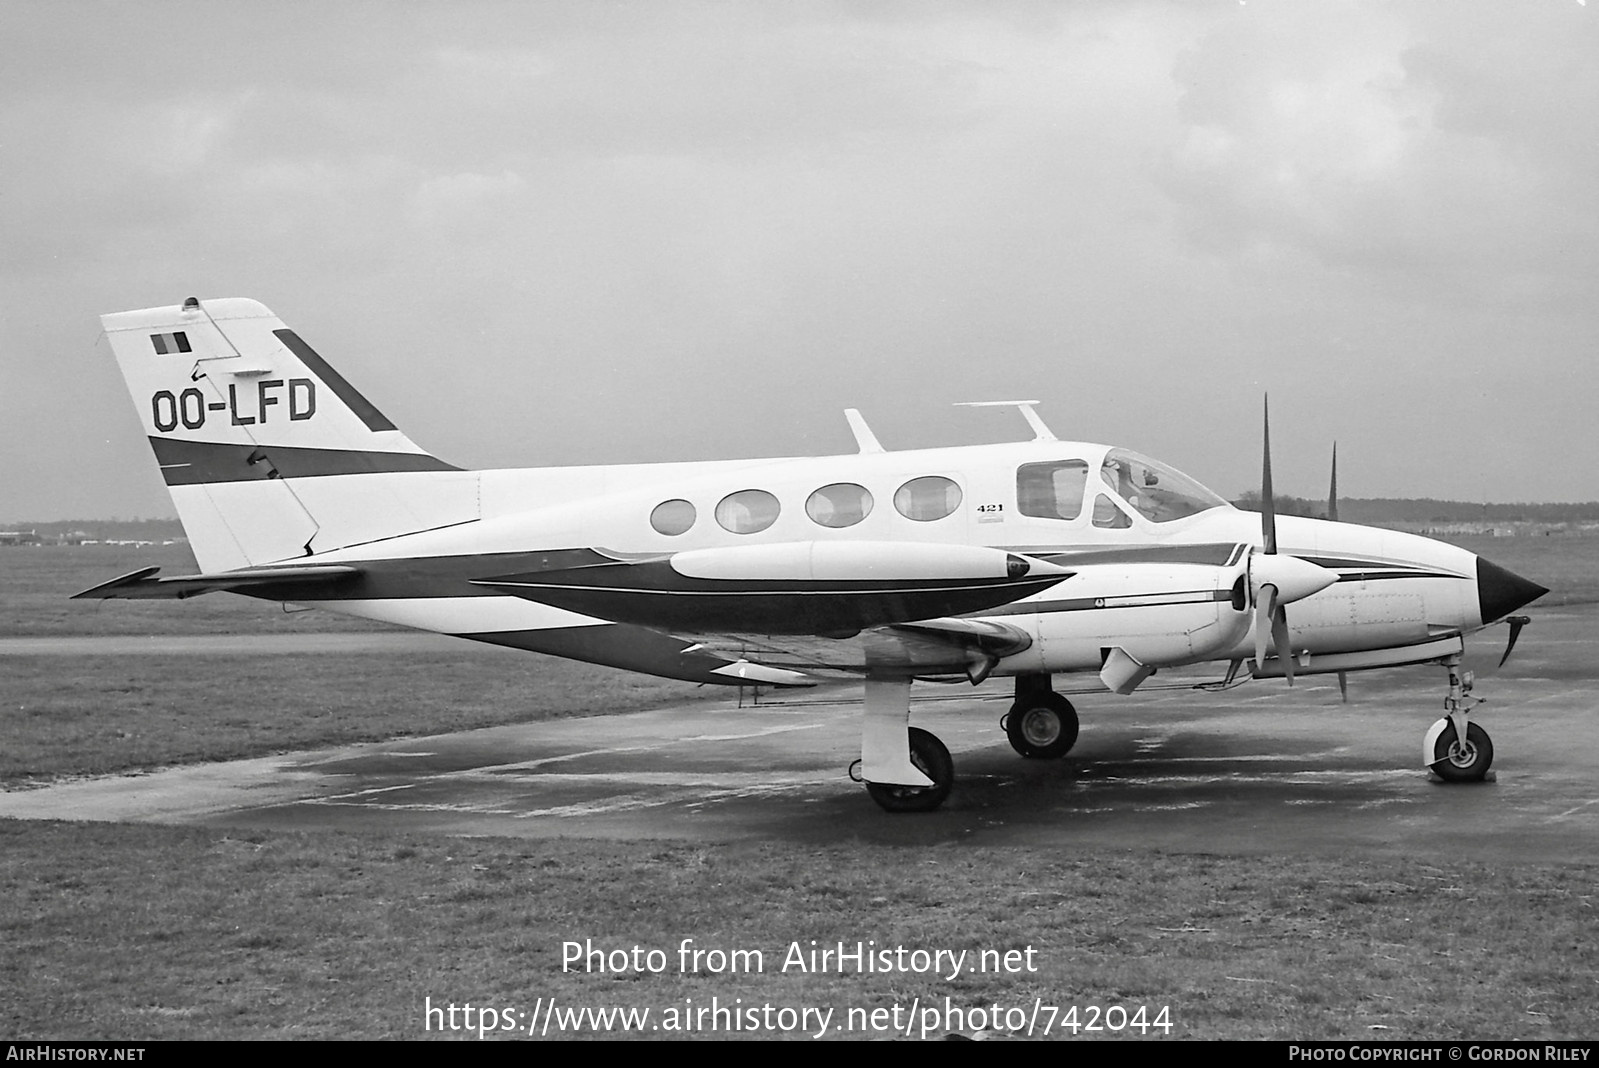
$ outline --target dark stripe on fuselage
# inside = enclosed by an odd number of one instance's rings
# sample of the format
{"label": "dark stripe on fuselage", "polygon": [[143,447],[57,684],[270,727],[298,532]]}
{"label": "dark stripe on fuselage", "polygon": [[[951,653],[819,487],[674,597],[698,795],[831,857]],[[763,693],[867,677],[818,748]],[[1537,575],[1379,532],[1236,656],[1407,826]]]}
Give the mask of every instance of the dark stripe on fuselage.
{"label": "dark stripe on fuselage", "polygon": [[1400,571],[1416,577],[1466,578],[1470,576],[1451,571],[1441,571],[1430,565],[1418,564],[1400,560],[1388,560],[1368,558],[1346,558],[1321,556],[1284,550],[1285,554],[1293,555],[1315,565],[1335,571],[1368,573],[1381,577],[1402,577]]}
{"label": "dark stripe on fuselage", "polygon": [[[513,591],[476,584],[496,576],[522,576],[533,582],[537,573],[617,563],[615,558],[584,547],[532,553],[504,553],[348,561],[361,569],[362,574],[351,579],[315,585],[286,583],[249,592],[252,596],[305,603],[334,600],[490,596],[504,596]],[[1454,575],[1405,571],[1373,572],[1349,575],[1339,581],[1380,581],[1430,577],[1459,578]],[[989,611],[1024,615],[1037,610],[1031,605],[1012,605]],[[1093,597],[1049,602],[1073,605],[1069,610],[1092,606]],[[1215,591],[1216,600],[1230,599],[1231,591]],[[1120,607],[1125,597],[1111,598]],[[302,558],[299,564],[316,561]]]}
{"label": "dark stripe on fuselage", "polygon": [[1081,548],[1059,547],[1007,547],[1007,551],[1025,554],[1064,566],[1073,567],[1100,564],[1160,563],[1167,564],[1193,564],[1220,567],[1234,563],[1240,543],[1226,542],[1183,545],[1164,545],[1125,547],[1090,546]]}
{"label": "dark stripe on fuselage", "polygon": [[396,429],[395,425],[356,389],[345,380],[293,331],[288,329],[278,329],[273,332],[314,374],[332,388],[335,393],[363,422],[371,430],[376,432]]}
{"label": "dark stripe on fuselage", "polygon": [[428,454],[354,450],[317,449],[270,445],[266,446],[197,441],[153,436],[149,439],[168,486],[358,474],[402,472],[459,471],[456,467]]}
{"label": "dark stripe on fuselage", "polygon": [[1111,597],[1079,598],[1067,598],[1011,604],[983,611],[968,613],[971,617],[995,617],[1082,611],[1171,606],[1179,604],[1201,604],[1216,601],[1229,601],[1233,598],[1230,590],[1216,591],[1202,590],[1172,593],[1119,595]]}
{"label": "dark stripe on fuselage", "polygon": [[1345,571],[1340,573],[1337,582],[1375,581],[1383,580],[1429,578],[1439,578],[1460,580],[1466,577],[1447,572],[1412,570],[1389,570],[1385,571]]}

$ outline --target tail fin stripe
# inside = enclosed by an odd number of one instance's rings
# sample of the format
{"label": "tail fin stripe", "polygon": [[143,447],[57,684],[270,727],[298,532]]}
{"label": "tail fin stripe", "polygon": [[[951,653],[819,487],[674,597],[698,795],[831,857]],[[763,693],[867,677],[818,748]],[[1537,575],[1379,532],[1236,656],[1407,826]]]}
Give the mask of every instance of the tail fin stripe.
{"label": "tail fin stripe", "polygon": [[457,471],[461,469],[428,454],[356,450],[343,450],[191,441],[152,436],[149,440],[168,486],[247,481],[265,481],[275,477],[292,479],[335,475],[427,471]]}
{"label": "tail fin stripe", "polygon": [[327,383],[341,400],[359,417],[369,430],[375,432],[395,430],[395,425],[355,388],[351,385],[329,365],[313,349],[291,330],[285,328],[272,331],[315,375]]}

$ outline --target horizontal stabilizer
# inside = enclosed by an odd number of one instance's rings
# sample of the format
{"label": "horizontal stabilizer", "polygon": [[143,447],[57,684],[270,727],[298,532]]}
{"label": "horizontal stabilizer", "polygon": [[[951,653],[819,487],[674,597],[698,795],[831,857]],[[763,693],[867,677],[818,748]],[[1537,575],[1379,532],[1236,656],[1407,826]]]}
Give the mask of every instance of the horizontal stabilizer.
{"label": "horizontal stabilizer", "polygon": [[258,590],[263,587],[292,582],[298,584],[336,581],[358,575],[361,569],[352,566],[327,564],[256,569],[155,579],[160,567],[148,567],[126,574],[73,595],[73,599],[137,599],[186,598],[216,591]]}

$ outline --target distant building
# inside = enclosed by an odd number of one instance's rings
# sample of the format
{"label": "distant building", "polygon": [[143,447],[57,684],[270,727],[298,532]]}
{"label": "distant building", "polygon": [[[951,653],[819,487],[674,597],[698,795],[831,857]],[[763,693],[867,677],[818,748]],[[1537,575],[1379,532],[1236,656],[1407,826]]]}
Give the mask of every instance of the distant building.
{"label": "distant building", "polygon": [[40,545],[42,540],[35,530],[28,531],[0,531],[0,546]]}

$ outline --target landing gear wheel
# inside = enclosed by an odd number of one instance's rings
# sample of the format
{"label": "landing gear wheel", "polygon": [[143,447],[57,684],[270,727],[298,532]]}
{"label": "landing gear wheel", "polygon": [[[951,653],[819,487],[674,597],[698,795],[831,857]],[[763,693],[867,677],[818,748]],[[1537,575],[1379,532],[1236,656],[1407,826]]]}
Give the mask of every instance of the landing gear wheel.
{"label": "landing gear wheel", "polygon": [[1455,726],[1450,722],[1435,741],[1431,769],[1446,782],[1476,782],[1483,781],[1492,763],[1493,749],[1488,733],[1476,723],[1468,724],[1465,744],[1459,744]]}
{"label": "landing gear wheel", "polygon": [[1033,759],[1057,759],[1069,752],[1077,740],[1079,732],[1079,720],[1074,708],[1066,698],[1052,692],[1018,699],[1002,722],[1010,744],[1023,757]]}
{"label": "landing gear wheel", "polygon": [[911,763],[933,781],[933,786],[923,787],[870,783],[865,784],[872,799],[888,812],[926,812],[935,810],[945,801],[952,787],[954,779],[954,767],[950,753],[938,737],[923,729],[912,727],[908,729]]}

